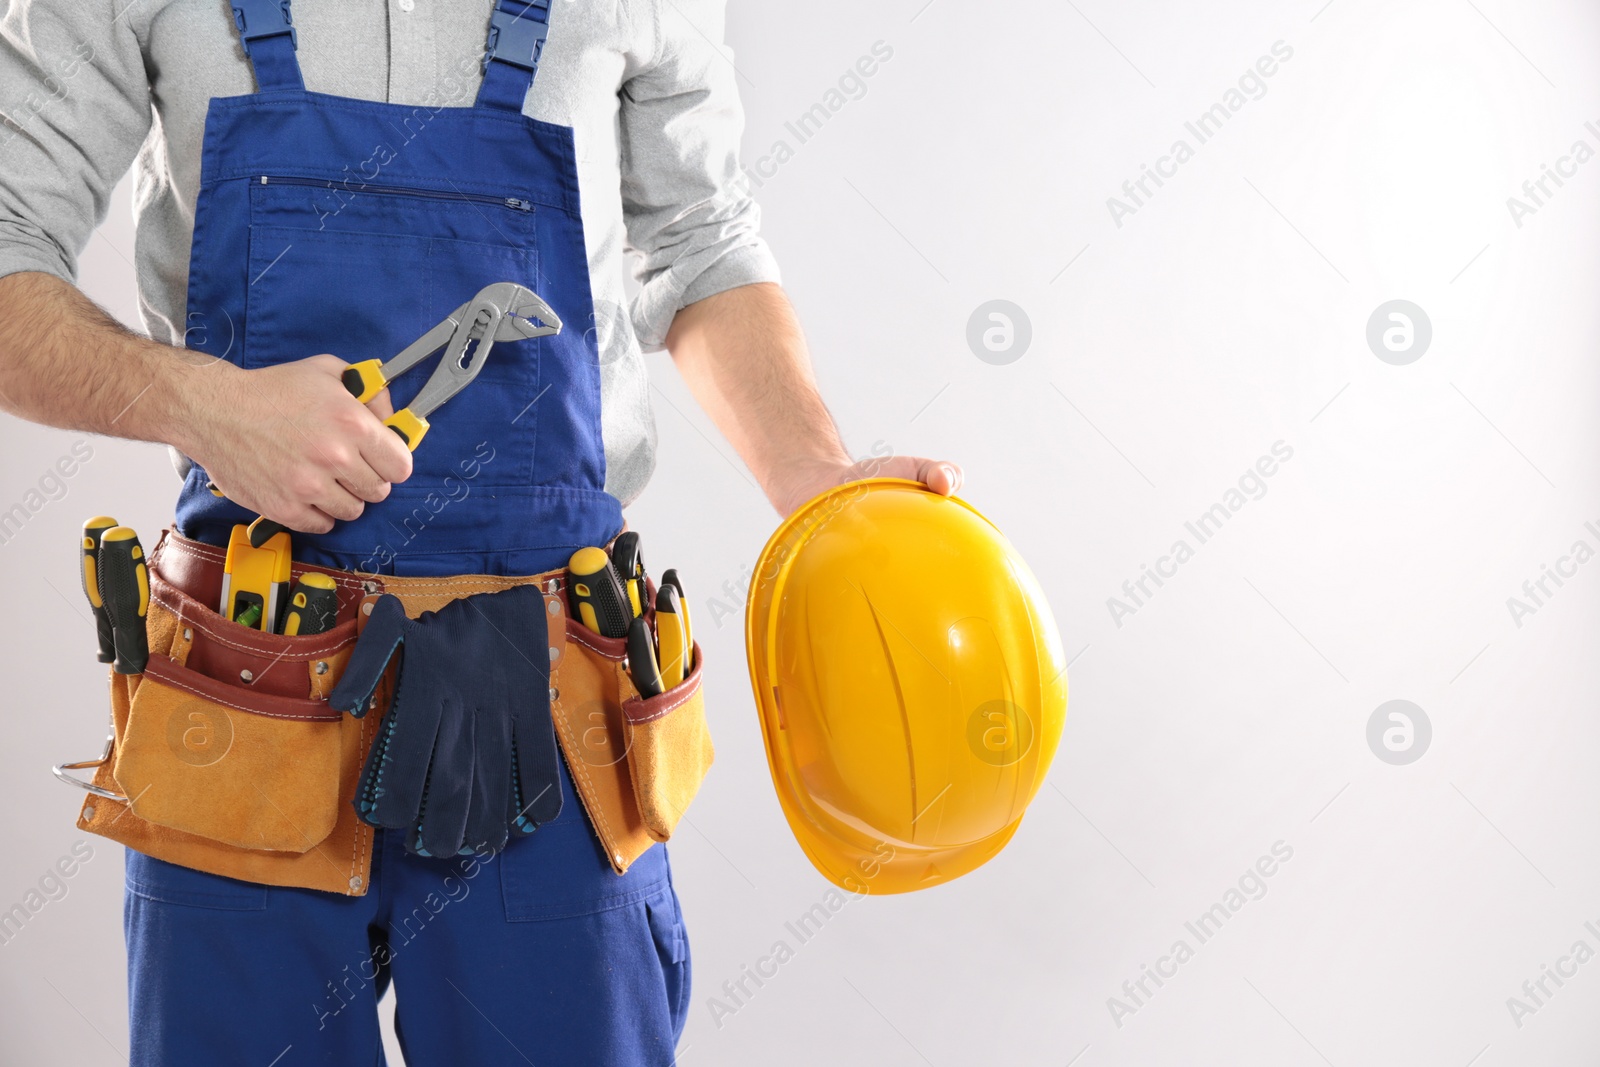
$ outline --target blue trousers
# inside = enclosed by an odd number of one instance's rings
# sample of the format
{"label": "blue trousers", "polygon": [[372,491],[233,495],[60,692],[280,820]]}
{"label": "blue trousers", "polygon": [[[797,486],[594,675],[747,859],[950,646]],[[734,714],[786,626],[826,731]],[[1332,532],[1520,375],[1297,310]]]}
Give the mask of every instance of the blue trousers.
{"label": "blue trousers", "polygon": [[495,856],[424,859],[405,853],[400,832],[379,832],[368,895],[355,898],[302,889],[270,887],[205,874],[128,851],[126,859],[125,927],[129,964],[132,1067],[361,1067],[385,1064],[376,1003],[394,984],[397,1029],[408,1067],[469,1067],[531,1063],[543,1067],[667,1067],[687,1016],[690,992],[690,952],[664,846],[653,847],[621,878],[610,869],[562,764],[562,816]]}

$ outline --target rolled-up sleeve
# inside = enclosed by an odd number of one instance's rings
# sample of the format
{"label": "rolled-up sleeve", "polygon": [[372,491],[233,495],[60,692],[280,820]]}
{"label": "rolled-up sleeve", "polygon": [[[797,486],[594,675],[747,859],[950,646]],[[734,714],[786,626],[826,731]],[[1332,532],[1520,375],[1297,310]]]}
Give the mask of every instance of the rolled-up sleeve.
{"label": "rolled-up sleeve", "polygon": [[656,0],[657,50],[653,61],[622,84],[620,122],[623,208],[635,275],[642,287],[633,309],[634,327],[645,347],[660,347],[679,308],[744,284],[780,280],[777,264],[759,233],[759,211],[738,161],[744,120],[731,53],[722,45],[724,6],[722,0]]}
{"label": "rolled-up sleeve", "polygon": [[24,271],[40,271],[75,281],[79,256],[107,213],[110,194],[131,166],[151,127],[150,88],[139,43],[127,20],[109,2],[50,3],[39,0],[12,0],[0,17],[0,277]]}

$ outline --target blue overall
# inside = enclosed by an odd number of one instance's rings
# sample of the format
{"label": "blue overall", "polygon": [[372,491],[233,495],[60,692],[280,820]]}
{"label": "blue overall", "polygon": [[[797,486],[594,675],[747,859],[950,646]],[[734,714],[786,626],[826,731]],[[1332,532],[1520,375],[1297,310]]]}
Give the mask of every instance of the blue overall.
{"label": "blue overall", "polygon": [[[605,492],[599,374],[572,131],[523,116],[549,23],[550,0],[499,0],[492,18],[484,81],[475,107],[403,106],[326,96],[304,89],[287,0],[235,0],[234,12],[261,91],[209,105],[188,290],[188,347],[251,369],[330,352],[350,362],[391,357],[491,282],[516,281],[543,296],[567,326],[559,336],[497,344],[478,381],[435,413],[409,482],[325,536],[293,535],[296,559],[335,568],[401,575],[532,574],[562,566],[576,547],[606,543],[621,527],[620,504]],[[520,1063],[670,1065],[689,1003],[689,951],[664,849],[652,848],[621,878],[612,872],[562,765],[563,814],[494,858],[423,859],[406,853],[399,832],[379,832],[367,895],[358,898],[243,883],[127,853],[125,920],[130,975],[131,1063],[138,1066],[383,1064],[376,1002],[393,981],[398,1024],[409,1067]],[[251,514],[207,491],[204,470],[190,471],[177,507],[180,533],[216,545]],[[394,407],[403,407],[433,370],[428,362],[392,385]],[[281,424],[262,433],[316,433],[316,427]]]}
{"label": "blue overall", "polygon": [[[429,417],[432,429],[414,454],[414,474],[385,500],[324,536],[295,535],[294,556],[304,562],[350,570],[403,575],[532,574],[563,566],[576,548],[607,542],[622,526],[620,503],[606,492],[599,366],[572,131],[521,114],[542,47],[549,4],[501,0],[494,18],[495,48],[476,107],[404,106],[334,97],[304,90],[283,0],[258,0],[245,11],[243,34],[261,92],[211,101],[207,119],[187,297],[187,347],[252,369],[329,352],[351,363],[394,356],[488,284],[517,281],[542,296],[566,325],[558,336],[497,344],[477,381]],[[197,465],[188,475],[176,510],[179,533],[212,544],[226,544],[232,527],[254,516],[207,490],[208,475]],[[437,363],[419,365],[390,387],[395,410],[410,402]],[[289,414],[260,432],[315,434]]]}

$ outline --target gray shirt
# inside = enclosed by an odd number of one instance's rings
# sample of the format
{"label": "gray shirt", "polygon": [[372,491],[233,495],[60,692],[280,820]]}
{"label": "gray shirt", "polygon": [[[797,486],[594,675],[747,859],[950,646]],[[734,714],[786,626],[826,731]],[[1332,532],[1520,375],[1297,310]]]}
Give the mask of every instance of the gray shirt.
{"label": "gray shirt", "polygon": [[[654,466],[655,431],[641,346],[659,348],[678,308],[739,285],[778,280],[777,267],[758,233],[759,214],[739,171],[738,146],[743,120],[731,59],[722,45],[723,0],[556,0],[538,77],[523,110],[536,119],[574,127],[585,232],[596,311],[595,329],[603,367],[603,421],[610,491],[626,504],[641,492]],[[224,0],[11,0],[0,22],[0,275],[36,270],[74,281],[78,257],[107,212],[109,194],[131,166],[135,174],[136,266],[142,320],[153,339],[181,345],[204,119],[210,98],[254,92],[254,78]],[[293,11],[307,89],[349,97],[414,105],[469,105],[476,96],[492,0],[296,0]],[[636,284],[626,285],[625,257]]]}

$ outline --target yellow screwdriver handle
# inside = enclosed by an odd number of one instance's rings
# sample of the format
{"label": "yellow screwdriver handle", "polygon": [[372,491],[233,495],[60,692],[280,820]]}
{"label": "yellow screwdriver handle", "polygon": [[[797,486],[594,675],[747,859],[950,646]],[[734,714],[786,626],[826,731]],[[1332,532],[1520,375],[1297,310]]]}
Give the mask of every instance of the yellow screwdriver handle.
{"label": "yellow screwdriver handle", "polygon": [[674,688],[682,683],[691,670],[692,651],[686,640],[686,630],[676,587],[663,584],[658,590],[655,615],[658,639],[658,659],[662,683],[666,689]]}

